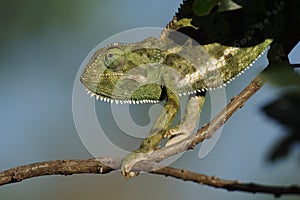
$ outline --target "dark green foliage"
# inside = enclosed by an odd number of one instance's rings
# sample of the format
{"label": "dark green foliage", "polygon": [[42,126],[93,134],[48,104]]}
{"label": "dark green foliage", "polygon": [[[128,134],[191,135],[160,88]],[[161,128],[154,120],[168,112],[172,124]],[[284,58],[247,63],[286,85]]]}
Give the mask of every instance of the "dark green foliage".
{"label": "dark green foliage", "polygon": [[275,120],[286,128],[286,131],[281,138],[279,138],[277,142],[274,146],[270,151],[268,158],[268,160],[273,161],[277,160],[284,157],[288,156],[292,149],[293,145],[300,144],[300,91],[298,87],[297,90],[294,90],[287,93],[265,106],[261,109],[271,118]]}

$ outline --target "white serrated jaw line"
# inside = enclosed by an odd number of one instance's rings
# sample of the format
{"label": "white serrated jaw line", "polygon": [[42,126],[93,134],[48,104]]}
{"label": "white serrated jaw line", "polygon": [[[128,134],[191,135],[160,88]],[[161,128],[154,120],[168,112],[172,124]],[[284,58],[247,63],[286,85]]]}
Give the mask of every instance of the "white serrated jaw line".
{"label": "white serrated jaw line", "polygon": [[101,101],[110,103],[121,104],[143,104],[147,103],[152,104],[159,103],[159,101],[157,100],[145,100],[147,99],[143,100],[123,100],[113,99],[105,97],[99,95],[94,93],[91,91],[87,89],[85,89],[88,95],[92,98],[96,97],[95,98],[95,99]]}

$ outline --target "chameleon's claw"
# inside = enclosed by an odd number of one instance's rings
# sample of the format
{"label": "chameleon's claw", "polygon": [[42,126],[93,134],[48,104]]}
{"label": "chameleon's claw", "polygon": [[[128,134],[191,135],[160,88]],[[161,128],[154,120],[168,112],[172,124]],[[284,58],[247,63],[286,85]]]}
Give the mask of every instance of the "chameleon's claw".
{"label": "chameleon's claw", "polygon": [[168,138],[168,140],[165,145],[165,146],[169,146],[178,142],[184,139],[190,135],[189,133],[185,132],[182,130],[181,130],[177,127],[178,128],[173,128],[166,132],[167,133],[163,136],[166,138]]}
{"label": "chameleon's claw", "polygon": [[123,172],[122,170],[122,175],[127,179],[134,178],[132,177],[138,176],[139,173],[137,172]]}
{"label": "chameleon's claw", "polygon": [[121,172],[124,177],[128,179],[136,176],[140,173],[136,172],[131,171],[133,166],[137,163],[141,161],[146,160],[148,159],[148,155],[152,152],[145,153],[141,153],[133,152],[129,154],[122,160],[121,167]]}

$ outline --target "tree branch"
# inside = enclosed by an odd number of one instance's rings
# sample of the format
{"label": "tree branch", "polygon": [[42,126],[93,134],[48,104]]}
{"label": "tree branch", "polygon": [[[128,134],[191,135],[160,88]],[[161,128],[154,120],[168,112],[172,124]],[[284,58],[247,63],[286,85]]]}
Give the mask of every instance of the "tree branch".
{"label": "tree branch", "polygon": [[[197,133],[178,143],[177,144],[162,148],[152,153],[149,157],[147,161],[143,161],[138,163],[133,167],[133,171],[151,171],[150,173],[168,176],[187,181],[190,181],[218,188],[222,188],[231,191],[240,191],[256,193],[256,192],[272,194],[276,196],[287,194],[293,194],[300,195],[300,187],[295,185],[295,186],[284,187],[278,186],[269,186],[252,183],[241,183],[238,181],[226,180],[220,179],[214,176],[209,176],[193,172],[186,170],[169,167],[162,167],[155,161],[159,161],[174,154],[185,151],[192,148],[199,143],[204,140],[212,137],[213,133],[219,129],[232,115],[235,111],[242,107],[247,100],[260,89],[263,84],[259,77],[260,75],[252,81],[238,96],[234,97],[224,110],[219,113],[212,121],[201,128]],[[112,158],[104,157],[104,158],[81,160],[58,160],[36,163],[13,168],[0,173],[0,186],[3,185],[21,181],[25,179],[47,175],[66,175],[90,173],[97,174],[105,174],[119,168],[122,158]]]}
{"label": "tree branch", "polygon": [[214,118],[213,118],[211,122],[205,125],[200,129],[199,129],[195,135],[195,138],[192,143],[190,147],[191,148],[192,148],[199,143],[213,136],[214,133],[221,127],[225,124],[225,123],[233,114],[235,112],[240,108],[242,108],[247,100],[253,95],[262,87],[264,83],[261,78],[261,74],[259,74],[243,91],[236,96],[232,98],[231,102]]}
{"label": "tree branch", "polygon": [[272,194],[277,197],[279,197],[282,195],[292,194],[296,195],[300,195],[300,187],[295,185],[287,186],[271,186],[253,183],[242,183],[236,180],[228,180],[220,179],[215,176],[210,176],[203,174],[197,173],[187,170],[180,169],[168,167],[165,167],[151,173],[169,176],[186,181],[191,181],[200,184],[207,185],[212,187],[225,189],[229,191],[240,191],[252,193],[261,193]]}
{"label": "tree branch", "polygon": [[[109,173],[115,170],[115,168],[119,168],[122,159],[118,158],[113,159],[113,158],[104,157],[99,159],[77,160],[58,160],[36,163],[13,168],[0,173],[0,186],[3,185],[17,182],[34,177],[49,175],[62,175],[85,174],[87,173],[92,174],[104,174]],[[189,181],[210,186],[217,188],[222,188],[231,191],[241,191],[255,193],[263,193],[272,194],[277,197],[283,195],[289,194],[300,195],[300,187],[296,186],[283,187],[277,186],[269,186],[252,183],[241,183],[238,181],[220,179],[214,176],[210,176],[186,170],[169,167],[164,167],[150,173],[161,175],[169,176],[186,181]],[[147,170],[149,165],[159,165],[154,162],[141,162],[134,166],[134,170],[139,170],[143,169]],[[112,168],[107,166],[98,160],[103,160],[110,163],[114,168]]]}

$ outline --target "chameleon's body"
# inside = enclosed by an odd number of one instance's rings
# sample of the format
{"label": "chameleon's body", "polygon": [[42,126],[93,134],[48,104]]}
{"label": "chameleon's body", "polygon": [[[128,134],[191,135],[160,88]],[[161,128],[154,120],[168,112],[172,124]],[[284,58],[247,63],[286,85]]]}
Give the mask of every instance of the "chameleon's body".
{"label": "chameleon's body", "polygon": [[[124,159],[121,167],[123,175],[130,176],[130,169],[137,162],[146,159],[148,154],[155,150],[160,141],[167,136],[174,136],[166,143],[169,145],[176,143],[191,133],[195,126],[201,111],[205,96],[205,91],[211,89],[223,87],[247,68],[265,51],[267,47],[271,44],[272,40],[266,38],[260,41],[256,41],[254,46],[252,40],[259,29],[263,29],[267,27],[271,18],[281,11],[285,4],[276,4],[274,13],[270,15],[266,13],[261,24],[254,24],[248,28],[247,32],[241,33],[242,37],[237,40],[228,40],[235,44],[228,46],[217,42],[199,45],[195,45],[190,38],[185,38],[183,43],[178,45],[176,39],[173,41],[175,33],[168,30],[178,30],[184,28],[192,28],[197,30],[188,18],[184,18],[178,13],[163,32],[159,39],[150,37],[143,41],[131,44],[113,44],[105,48],[99,49],[90,60],[85,69],[81,77],[81,81],[85,86],[90,94],[101,100],[118,103],[155,103],[162,100],[166,100],[164,108],[150,132],[148,136],[137,150],[130,154]],[[183,94],[190,95],[186,108],[185,114],[179,125],[170,129],[171,124],[179,108],[179,102],[178,97]],[[180,11],[187,10],[191,1],[186,1]]]}

